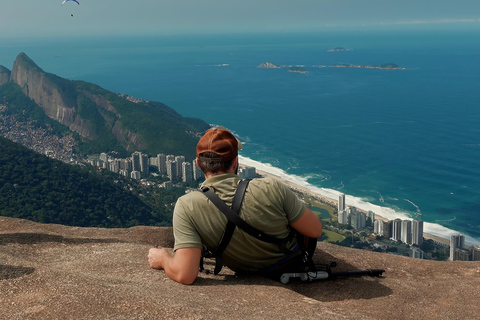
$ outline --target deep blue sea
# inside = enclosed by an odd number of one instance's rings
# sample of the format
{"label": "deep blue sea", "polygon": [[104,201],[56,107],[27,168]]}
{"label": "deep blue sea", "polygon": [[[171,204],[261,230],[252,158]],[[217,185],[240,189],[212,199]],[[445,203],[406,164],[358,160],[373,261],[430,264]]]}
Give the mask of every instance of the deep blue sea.
{"label": "deep blue sea", "polygon": [[[68,79],[89,81],[116,92],[165,103],[183,115],[202,118],[209,123],[224,126],[235,132],[245,144],[241,156],[247,162],[320,192],[333,193],[336,198],[339,192],[347,194],[347,204],[362,206],[389,218],[400,217],[417,218],[427,222],[426,231],[444,237],[457,232],[468,235],[467,242],[473,243],[480,238],[480,39],[478,30],[430,31],[354,32],[332,32],[304,34],[205,35],[183,36],[85,38],[0,39],[0,64],[11,69],[17,53],[24,52],[44,70]],[[378,65],[386,63],[397,63],[404,70],[389,70],[328,67],[334,64],[351,64]],[[303,74],[288,72],[288,68],[262,69],[256,67],[266,61],[279,65],[302,66],[309,73]],[[337,46],[352,50],[340,52],[327,52]]]}

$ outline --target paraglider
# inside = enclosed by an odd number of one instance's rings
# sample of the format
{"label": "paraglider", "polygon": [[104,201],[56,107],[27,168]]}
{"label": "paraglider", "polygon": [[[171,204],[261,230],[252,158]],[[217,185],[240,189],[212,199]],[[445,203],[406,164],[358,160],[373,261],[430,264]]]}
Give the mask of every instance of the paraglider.
{"label": "paraglider", "polygon": [[80,3],[76,0],[64,0],[62,3],[62,5],[66,3],[68,1],[73,1],[77,3],[79,6]]}

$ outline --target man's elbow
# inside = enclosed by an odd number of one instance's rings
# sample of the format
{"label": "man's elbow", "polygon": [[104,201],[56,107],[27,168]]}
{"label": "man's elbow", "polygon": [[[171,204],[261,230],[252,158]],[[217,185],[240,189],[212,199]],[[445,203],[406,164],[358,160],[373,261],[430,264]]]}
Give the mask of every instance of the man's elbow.
{"label": "man's elbow", "polygon": [[174,278],[172,279],[175,280],[175,281],[185,285],[189,285],[193,284],[197,277],[197,273],[193,274],[189,274],[183,273],[184,274],[179,274]]}

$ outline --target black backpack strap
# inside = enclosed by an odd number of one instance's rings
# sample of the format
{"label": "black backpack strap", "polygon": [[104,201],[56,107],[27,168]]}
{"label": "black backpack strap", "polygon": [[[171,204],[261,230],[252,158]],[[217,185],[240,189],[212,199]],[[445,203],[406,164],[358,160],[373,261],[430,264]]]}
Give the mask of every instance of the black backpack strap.
{"label": "black backpack strap", "polygon": [[[235,223],[229,220],[227,223],[224,233],[219,244],[215,250],[212,254],[215,258],[215,264],[214,275],[218,274],[221,270],[223,266],[223,261],[222,254],[228,245],[235,229]],[[250,180],[241,180],[238,186],[233,200],[231,209],[238,215],[244,196],[247,187]],[[212,198],[216,198],[224,203],[210,188],[210,192],[207,196],[213,203]]]}
{"label": "black backpack strap", "polygon": [[210,199],[225,216],[237,226],[250,235],[254,237],[259,240],[270,243],[279,245],[283,245],[284,239],[277,238],[269,235],[257,229],[249,224],[241,218],[227,205],[212,190],[204,185],[201,189],[206,196]]}

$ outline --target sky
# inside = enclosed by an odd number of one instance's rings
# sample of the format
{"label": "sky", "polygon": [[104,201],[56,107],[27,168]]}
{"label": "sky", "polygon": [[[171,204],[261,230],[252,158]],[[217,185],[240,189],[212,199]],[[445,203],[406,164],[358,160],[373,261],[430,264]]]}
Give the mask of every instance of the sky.
{"label": "sky", "polygon": [[79,0],[80,6],[71,0],[61,6],[62,0],[0,0],[0,37],[62,36],[77,35],[85,36],[94,35],[137,35],[197,33],[225,33],[307,31],[319,31],[334,28],[381,28],[408,27],[412,28],[439,27],[451,28],[460,26],[478,28],[480,24],[480,0],[277,0],[83,0]]}

